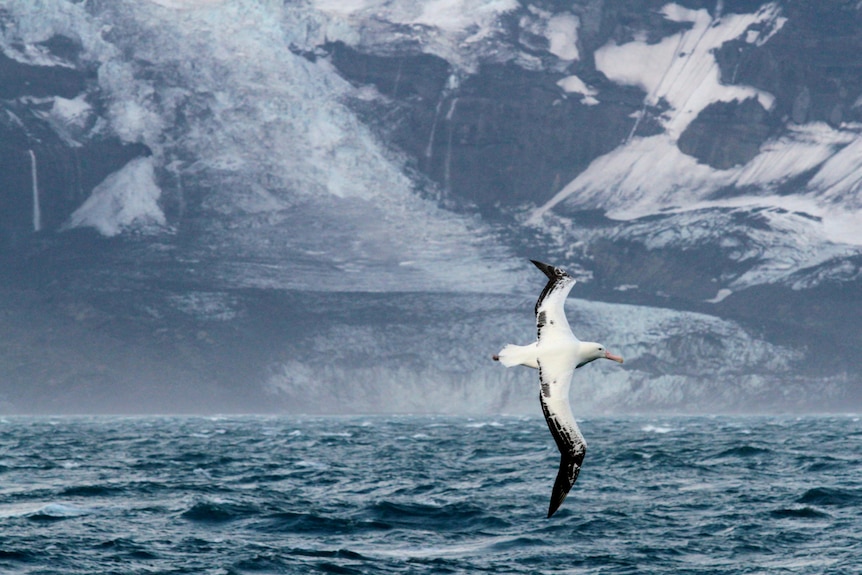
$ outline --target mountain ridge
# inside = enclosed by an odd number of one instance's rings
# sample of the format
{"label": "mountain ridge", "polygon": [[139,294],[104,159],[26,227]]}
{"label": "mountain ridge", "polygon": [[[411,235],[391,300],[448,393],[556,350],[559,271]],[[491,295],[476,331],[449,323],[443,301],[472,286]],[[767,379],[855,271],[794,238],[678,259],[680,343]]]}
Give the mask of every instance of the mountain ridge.
{"label": "mountain ridge", "polygon": [[[524,262],[535,257],[568,268],[580,281],[569,308],[579,335],[603,341],[628,357],[624,370],[578,373],[584,410],[837,410],[862,404],[858,378],[862,247],[858,148],[862,143],[862,81],[857,73],[860,9],[795,2],[607,1],[453,4],[438,12],[418,2],[265,6],[251,0],[229,3],[78,2],[47,0],[41,12],[24,0],[11,0],[0,13],[0,76],[13,79],[0,96],[0,193],[7,208],[0,219],[0,248],[8,290],[7,320],[8,327],[31,345],[6,345],[0,390],[8,411],[62,410],[127,411],[152,388],[148,409],[167,410],[175,397],[200,409],[369,411],[394,393],[389,410],[527,410],[531,406],[532,373],[500,372],[484,360],[502,344],[532,337],[531,301],[542,285]],[[283,327],[264,328],[275,317]]]}

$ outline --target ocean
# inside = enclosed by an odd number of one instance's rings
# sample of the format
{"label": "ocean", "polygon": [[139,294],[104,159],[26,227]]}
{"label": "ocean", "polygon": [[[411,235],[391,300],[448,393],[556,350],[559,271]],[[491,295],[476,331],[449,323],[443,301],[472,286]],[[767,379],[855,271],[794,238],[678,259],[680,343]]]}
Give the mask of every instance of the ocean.
{"label": "ocean", "polygon": [[434,417],[418,416],[329,417],[7,417],[0,422],[0,574],[142,574],[413,573],[613,574],[862,573],[862,422],[856,416],[766,417],[598,417],[579,421],[589,445],[582,472],[567,500],[551,520],[545,517],[559,456],[540,416]]}

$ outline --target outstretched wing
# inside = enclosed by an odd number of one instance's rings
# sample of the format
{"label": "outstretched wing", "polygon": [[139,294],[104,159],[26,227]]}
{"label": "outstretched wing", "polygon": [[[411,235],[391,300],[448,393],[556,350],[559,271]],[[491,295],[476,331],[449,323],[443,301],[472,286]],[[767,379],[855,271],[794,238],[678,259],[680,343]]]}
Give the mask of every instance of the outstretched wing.
{"label": "outstretched wing", "polygon": [[536,304],[535,308],[538,334],[538,362],[541,388],[540,397],[543,412],[550,431],[561,454],[560,465],[551,496],[548,517],[552,516],[563,502],[578,476],[586,451],[586,444],[575,421],[569,403],[569,389],[578,358],[577,354],[565,352],[570,343],[577,343],[578,339],[572,333],[565,315],[564,303],[576,280],[559,268],[531,260],[549,279]]}
{"label": "outstretched wing", "polygon": [[549,280],[538,299],[535,308],[538,335],[537,340],[541,343],[545,339],[577,339],[573,334],[568,323],[564,309],[564,303],[576,280],[570,276],[562,269],[533,260],[530,261],[545,273]]}
{"label": "outstretched wing", "polygon": [[552,516],[563,502],[578,476],[586,451],[586,443],[576,423],[570,407],[568,396],[574,366],[567,362],[547,360],[539,362],[539,373],[541,385],[540,400],[543,412],[550,431],[561,454],[559,470],[553,488],[548,511],[548,517]]}

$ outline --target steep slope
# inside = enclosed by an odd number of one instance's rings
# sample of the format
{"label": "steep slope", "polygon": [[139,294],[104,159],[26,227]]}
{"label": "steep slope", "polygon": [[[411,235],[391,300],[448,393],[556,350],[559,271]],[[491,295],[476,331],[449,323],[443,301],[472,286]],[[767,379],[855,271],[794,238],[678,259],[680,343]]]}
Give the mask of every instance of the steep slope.
{"label": "steep slope", "polygon": [[[496,51],[467,72],[458,59],[448,59],[453,80],[439,93],[433,130],[427,128],[431,104],[385,91],[404,127],[379,128],[415,155],[417,164],[455,197],[473,202],[488,218],[511,218],[511,241],[527,256],[539,249],[581,271],[588,297],[696,311],[740,322],[746,329],[794,348],[801,355],[796,370],[810,380],[813,401],[819,396],[819,377],[845,380],[850,396],[858,396],[859,343],[860,249],[859,169],[860,87],[854,51],[859,48],[859,8],[848,5],[813,5],[803,2],[582,2],[566,8],[528,7],[504,14],[509,30],[488,41]],[[377,44],[366,40],[335,49],[333,61],[352,81],[386,87],[383,79],[361,75],[369,58],[386,58]],[[417,33],[417,51],[445,56],[443,51],[425,46]],[[420,61],[401,56],[387,61],[412,66]]]}
{"label": "steep slope", "polygon": [[860,405],[860,321],[862,86],[857,63],[862,15],[856,6],[802,2],[605,0],[567,3],[498,1],[261,3],[254,0],[7,1],[0,15],[0,193],[5,207],[0,217],[5,329],[13,336],[1,351],[0,392],[9,411],[147,410],[498,411],[535,409],[534,373],[500,370],[486,358],[504,343],[532,338],[531,306],[541,285],[525,260],[532,256],[566,266],[582,280],[571,302],[572,323],[581,336],[599,339],[627,357],[623,369],[590,366],[575,383],[584,410],[844,409]]}

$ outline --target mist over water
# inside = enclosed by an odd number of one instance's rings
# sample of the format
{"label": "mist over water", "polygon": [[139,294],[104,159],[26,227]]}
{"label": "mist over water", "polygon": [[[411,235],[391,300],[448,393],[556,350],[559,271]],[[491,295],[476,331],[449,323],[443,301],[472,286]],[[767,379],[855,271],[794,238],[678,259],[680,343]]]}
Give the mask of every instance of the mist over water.
{"label": "mist over water", "polygon": [[579,480],[554,519],[544,519],[559,457],[540,417],[386,417],[100,418],[11,418],[0,421],[0,515],[5,527],[0,538],[0,569],[9,575],[43,573],[168,573],[223,574],[336,572],[341,573],[682,573],[703,574],[856,572],[862,540],[862,482],[858,474],[862,425],[858,417],[741,417],[591,418],[580,422],[590,447]]}
{"label": "mist over water", "polygon": [[[791,78],[784,65],[812,55],[792,39],[821,40],[832,21],[854,21],[837,7],[822,27],[794,2],[689,8],[643,0],[549,6],[510,2],[274,2],[266,0],[6,0],[0,17],[0,161],[0,320],[6,339],[0,349],[0,413],[535,413],[535,373],[501,369],[488,358],[507,343],[528,343],[536,336],[531,308],[545,280],[527,262],[534,257],[565,267],[580,279],[567,308],[577,336],[602,343],[627,359],[624,366],[591,366],[578,372],[574,387],[578,414],[643,412],[834,411],[862,404],[858,375],[858,280],[856,155],[860,139],[858,95],[819,64],[807,66],[824,86],[842,86],[837,104],[815,89],[760,84],[739,58]],[[854,35],[847,33],[834,74],[856,76]],[[722,110],[740,122],[713,124]],[[621,13],[651,16],[618,23]],[[815,341],[835,351],[818,354]]]}

